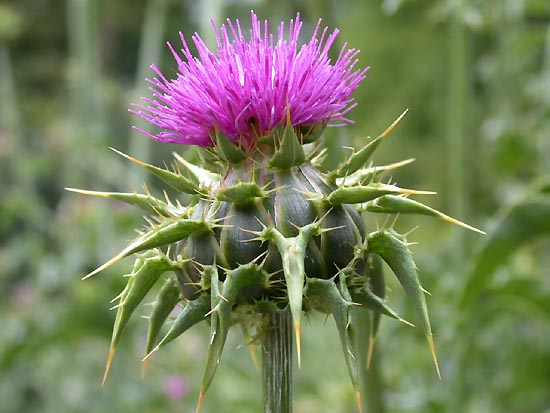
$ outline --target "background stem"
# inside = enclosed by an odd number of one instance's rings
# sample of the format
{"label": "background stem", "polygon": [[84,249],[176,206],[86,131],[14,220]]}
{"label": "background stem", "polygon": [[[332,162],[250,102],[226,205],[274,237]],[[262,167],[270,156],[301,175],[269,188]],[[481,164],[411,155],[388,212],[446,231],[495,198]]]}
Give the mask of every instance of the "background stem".
{"label": "background stem", "polygon": [[[467,120],[470,116],[467,112],[468,100],[468,73],[469,69],[467,35],[463,14],[463,9],[457,6],[450,19],[448,32],[449,66],[447,135],[447,148],[448,152],[447,161],[448,167],[447,186],[449,190],[447,194],[448,200],[448,212],[462,220],[468,220],[470,211],[469,192],[470,185],[468,172],[472,167],[470,154],[468,150],[471,146],[467,134]],[[467,236],[466,232],[454,229],[454,262],[460,269],[460,263],[465,261]],[[465,6],[466,2],[461,3]]]}
{"label": "background stem", "polygon": [[[165,25],[168,3],[166,0],[149,0],[146,8],[142,26],[136,75],[133,102],[140,102],[140,96],[147,96],[149,84],[143,81],[145,78],[154,77],[150,67],[152,62],[160,62],[161,58],[161,52],[165,46],[163,40]],[[135,129],[130,132],[129,146],[128,150],[130,154],[144,162],[151,162],[151,149],[152,141],[149,139],[144,139],[142,134]],[[134,168],[129,176],[129,180],[133,188],[140,188],[143,184],[147,184],[149,176],[143,168]],[[132,124],[143,130],[148,131],[152,130],[150,124],[142,119],[132,118]]]}
{"label": "background stem", "polygon": [[292,318],[289,311],[271,313],[267,315],[267,327],[263,337],[262,347],[263,367],[263,377],[264,409],[265,413],[292,413],[292,386],[293,382],[292,378],[293,358],[292,339],[293,335],[292,330]]}

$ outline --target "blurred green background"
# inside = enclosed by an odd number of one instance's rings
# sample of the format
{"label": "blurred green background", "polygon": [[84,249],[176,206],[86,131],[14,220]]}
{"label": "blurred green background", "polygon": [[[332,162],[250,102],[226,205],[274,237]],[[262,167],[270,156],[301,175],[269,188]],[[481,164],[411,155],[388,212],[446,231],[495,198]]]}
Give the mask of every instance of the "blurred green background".
{"label": "blurred green background", "polygon": [[[210,18],[221,24],[227,16],[248,24],[250,9],[275,22],[289,19],[301,11],[306,39],[319,18],[342,31],[338,40],[361,50],[360,65],[372,67],[355,96],[360,106],[350,113],[356,124],[328,130],[327,142],[332,149],[326,167],[336,164],[345,153],[342,145],[361,147],[367,135],[377,135],[407,107],[410,112],[375,156],[377,165],[414,157],[418,161],[393,175],[401,186],[438,191],[427,203],[489,232],[484,237],[425,218],[400,217],[397,226],[402,232],[421,225],[408,239],[421,243],[413,248],[424,286],[433,294],[428,299],[444,379],[438,381],[421,331],[385,319],[376,348],[377,392],[386,412],[513,413],[550,412],[550,96],[550,2],[546,0],[302,0],[298,1],[82,0],[3,0],[0,6],[0,411],[4,413],[55,413],[194,412],[208,337],[207,323],[187,333],[154,358],[144,379],[139,378],[147,323],[136,317],[122,341],[106,387],[100,386],[114,315],[108,303],[122,288],[131,263],[127,260],[83,283],[79,278],[121,249],[143,222],[140,214],[121,205],[65,192],[64,187],[126,191],[145,180],[153,192],[161,187],[107,148],[113,147],[160,166],[175,151],[192,157],[193,149],[156,143],[130,129],[140,121],[126,112],[129,105],[147,92],[144,78],[152,75],[148,66],[155,61],[171,76],[176,67],[164,42],[178,43],[179,30],[188,37],[197,30],[211,43]],[[333,321],[313,315],[304,330],[302,369],[295,372],[295,412],[304,413],[357,411]],[[202,412],[261,412],[260,376],[239,333],[232,332],[220,368],[203,406]],[[414,323],[414,312],[401,291],[390,284],[389,303]],[[383,217],[368,217],[372,229]]]}

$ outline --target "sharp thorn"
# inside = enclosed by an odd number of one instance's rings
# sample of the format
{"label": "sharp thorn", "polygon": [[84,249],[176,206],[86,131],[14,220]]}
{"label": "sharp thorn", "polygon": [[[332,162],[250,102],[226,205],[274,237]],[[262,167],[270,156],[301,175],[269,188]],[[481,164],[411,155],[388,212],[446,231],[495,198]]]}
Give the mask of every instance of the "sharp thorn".
{"label": "sharp thorn", "polygon": [[448,222],[462,227],[481,234],[486,235],[486,232],[485,232],[474,227],[449,216],[442,214],[441,217],[444,220]]}
{"label": "sharp thorn", "polygon": [[205,394],[205,390],[202,388],[201,388],[198,399],[196,408],[195,413],[199,413],[204,399]]}
{"label": "sharp thorn", "polygon": [[439,378],[441,381],[441,375],[438,361],[436,353],[434,339],[433,340],[433,335],[429,335],[427,338],[430,349],[435,367]]}
{"label": "sharp thorn", "polygon": [[248,344],[247,342],[247,347],[251,356],[253,363],[257,371],[261,370],[260,369],[259,363],[255,352],[253,344],[250,341]]}
{"label": "sharp thorn", "polygon": [[109,308],[110,311],[117,309],[125,305],[125,301],[121,301],[120,303]]}
{"label": "sharp thorn", "polygon": [[433,191],[416,190],[400,188],[400,193],[410,195],[435,195],[438,193]]}
{"label": "sharp thorn", "polygon": [[111,259],[99,267],[88,274],[81,279],[85,280],[97,274],[103,270],[116,263],[122,259],[122,258],[124,258],[119,255]]}
{"label": "sharp thorn", "polygon": [[[216,306],[206,313],[204,317],[205,317],[205,318],[209,316],[215,312],[218,311],[218,307],[216,304]],[[213,337],[215,334],[216,333],[213,333]],[[213,342],[213,338],[212,336],[212,340]]]}
{"label": "sharp thorn", "polygon": [[414,324],[404,319],[399,317],[397,320],[405,324],[414,328],[415,326]]}
{"label": "sharp thorn", "polygon": [[146,357],[143,361],[143,363],[141,373],[141,378],[142,380],[145,376],[150,359]]}
{"label": "sharp thorn", "polygon": [[366,366],[367,370],[371,368],[370,367],[374,350],[376,339],[375,337],[370,337],[369,344],[367,359],[367,362]]}
{"label": "sharp thorn", "polygon": [[158,348],[159,350],[159,345],[158,345],[150,351],[142,360],[143,363],[147,363],[152,355],[157,352]]}
{"label": "sharp thorn", "polygon": [[103,377],[101,385],[103,387],[106,381],[109,374],[110,368],[116,351],[115,347],[111,346],[109,352]]}
{"label": "sharp thorn", "polygon": [[362,413],[362,401],[361,394],[359,389],[357,389],[356,391],[355,389],[356,401],[358,406],[359,412],[360,413]]}
{"label": "sharp thorn", "polygon": [[[265,263],[265,261],[267,258],[268,252],[270,251],[266,250],[251,261],[254,264],[256,264],[263,259]],[[261,265],[264,263],[260,264]]]}
{"label": "sharp thorn", "polygon": [[[395,226],[400,215],[398,214],[396,214],[389,228],[393,229]],[[389,216],[388,217],[389,219]]]}
{"label": "sharp thorn", "polygon": [[382,139],[383,139],[391,133],[391,132],[395,127],[407,113],[409,109],[407,108],[388,128],[377,138]]}
{"label": "sharp thorn", "polygon": [[106,192],[102,192],[86,190],[68,187],[63,188],[68,191],[86,195],[99,196],[97,197],[108,198],[110,194]]}
{"label": "sharp thorn", "polygon": [[110,303],[112,303],[120,299],[121,299],[124,294],[126,290],[125,288],[124,290],[110,301]]}
{"label": "sharp thorn", "polygon": [[300,320],[299,320],[294,323],[295,331],[295,338],[296,342],[297,356],[298,367],[300,370],[301,366],[301,325]]}

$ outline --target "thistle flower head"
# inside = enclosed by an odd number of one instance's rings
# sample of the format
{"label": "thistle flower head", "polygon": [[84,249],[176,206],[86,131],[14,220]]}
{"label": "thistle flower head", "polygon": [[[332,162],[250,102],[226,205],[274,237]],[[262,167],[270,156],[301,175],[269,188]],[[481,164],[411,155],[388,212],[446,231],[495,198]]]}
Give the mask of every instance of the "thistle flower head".
{"label": "thistle flower head", "polygon": [[239,21],[229,21],[218,30],[214,25],[217,48],[212,52],[197,33],[191,37],[199,55],[193,55],[184,36],[180,33],[182,44],[181,55],[169,44],[178,66],[178,73],[176,79],[168,80],[156,65],[151,65],[157,77],[150,81],[153,98],[143,98],[145,104],[134,104],[132,112],[163,130],[155,135],[141,131],[157,141],[205,146],[213,145],[212,135],[219,132],[233,142],[248,148],[253,147],[257,139],[268,134],[277,126],[289,122],[294,127],[323,128],[327,125],[339,126],[351,122],[346,115],[355,105],[351,96],[368,69],[360,70],[355,69],[358,51],[344,45],[335,62],[327,56],[338,34],[338,29],[331,33],[318,22],[312,37],[305,45],[299,46],[299,36],[302,26],[299,14],[288,24],[288,38],[284,22],[279,25],[276,36],[271,33],[267,21],[261,21],[252,11],[251,16],[252,23],[249,35],[245,37]]}
{"label": "thistle flower head", "polygon": [[[137,255],[125,289],[115,298],[117,311],[106,369],[106,378],[118,344],[129,319],[154,286],[163,280],[150,316],[145,362],[158,350],[201,321],[209,320],[211,332],[198,403],[199,407],[218,367],[230,326],[241,323],[247,337],[254,334],[261,338],[270,328],[267,315],[275,313],[291,314],[298,359],[300,365],[302,313],[316,309],[334,316],[351,381],[360,404],[360,373],[357,322],[352,309],[369,312],[369,361],[382,315],[408,323],[386,304],[385,261],[413,303],[439,373],[426,300],[406,237],[389,226],[369,233],[367,213],[398,214],[410,213],[433,216],[478,232],[482,232],[408,197],[431,194],[381,182],[380,175],[410,162],[372,167],[370,157],[406,112],[377,137],[366,142],[332,171],[324,172],[319,168],[323,155],[301,144],[313,140],[325,126],[349,123],[346,114],[355,106],[351,95],[367,71],[355,69],[357,52],[344,46],[334,62],[327,56],[338,32],[329,33],[319,22],[310,41],[300,47],[297,42],[302,26],[299,15],[287,25],[279,25],[276,36],[252,13],[252,27],[246,39],[238,21],[229,21],[216,32],[217,50],[212,53],[197,34],[192,38],[199,55],[194,57],[183,36],[182,56],[171,47],[179,72],[176,78],[169,81],[156,66],[152,66],[158,77],[150,81],[154,98],[144,98],[145,104],[134,106],[133,112],[163,130],[154,135],[143,132],[158,141],[206,146],[198,164],[192,164],[175,153],[177,167],[163,169],[121,154],[157,176],[167,185],[186,196],[174,201],[158,199],[152,194],[76,191],[126,202],[153,216],[137,238],[105,264],[88,274],[87,278],[128,256]],[[184,306],[163,336],[161,330],[180,301]]]}

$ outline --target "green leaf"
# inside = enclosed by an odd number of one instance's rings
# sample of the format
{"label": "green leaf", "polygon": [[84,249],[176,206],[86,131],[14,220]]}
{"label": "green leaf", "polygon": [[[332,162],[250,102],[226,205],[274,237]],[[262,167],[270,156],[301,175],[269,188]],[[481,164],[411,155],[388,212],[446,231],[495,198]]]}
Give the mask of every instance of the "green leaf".
{"label": "green leaf", "polygon": [[155,347],[148,352],[146,358],[148,358],[154,353],[178,337],[190,328],[204,319],[211,308],[210,295],[205,293],[199,295],[199,297],[192,301],[188,301],[182,311],[178,315],[168,331]]}
{"label": "green leaf", "polygon": [[335,182],[337,186],[353,186],[359,184],[363,182],[368,182],[372,181],[375,177],[387,171],[390,171],[409,164],[415,161],[415,158],[410,158],[403,161],[397,162],[392,164],[379,166],[375,166],[362,168],[350,175],[345,175],[342,177],[336,179]]}
{"label": "green leaf", "polygon": [[120,155],[144,168],[148,171],[152,173],[167,184],[178,191],[190,194],[197,194],[199,189],[197,183],[185,177],[178,173],[172,172],[166,169],[160,168],[143,162],[121,152],[113,148],[110,148],[115,152]]}
{"label": "green leaf", "polygon": [[413,325],[402,318],[384,302],[385,292],[385,282],[382,261],[378,255],[370,253],[368,261],[370,268],[368,274],[368,279],[367,283],[359,288],[353,288],[351,291],[351,297],[353,302],[359,304],[367,309],[372,311],[372,325],[371,338],[375,337],[378,331],[381,315],[385,315],[392,318],[409,325]]}
{"label": "green leaf", "polygon": [[381,135],[367,143],[362,149],[357,152],[353,153],[353,155],[339,166],[336,171],[330,174],[332,179],[339,178],[353,173],[364,167],[378,146],[389,134],[395,127],[408,111],[409,110],[405,110]]}
{"label": "green leaf", "polygon": [[[377,254],[369,254],[367,260],[367,264],[370,269],[368,273],[368,282],[373,294],[372,301],[379,300],[383,305],[386,292],[386,286],[382,259]],[[370,366],[371,361],[374,348],[374,346],[380,325],[382,312],[378,311],[373,311],[372,314],[370,326],[370,339],[369,352],[367,356],[367,366]],[[398,320],[402,320],[393,310],[389,309],[391,314],[399,317]]]}
{"label": "green leaf", "polygon": [[269,162],[269,166],[276,169],[285,170],[295,166],[301,165],[306,161],[306,156],[303,147],[292,126],[289,121],[284,130],[278,147]]}
{"label": "green leaf", "polygon": [[269,279],[269,274],[266,273],[261,266],[254,263],[244,264],[233,270],[226,271],[222,289],[220,293],[219,284],[218,271],[215,266],[205,266],[205,271],[209,272],[208,276],[211,278],[211,331],[210,342],[208,348],[206,364],[202,379],[199,401],[199,408],[205,394],[211,383],[221,358],[231,321],[231,316],[232,308],[238,295],[242,289],[254,285],[258,285],[266,287]]}
{"label": "green leaf", "polygon": [[406,243],[402,240],[392,231],[380,230],[369,235],[367,252],[378,254],[390,267],[394,273],[413,304],[416,310],[431,350],[434,362],[438,375],[440,375],[428,313],[428,311],[423,291],[418,278],[415,264]]}
{"label": "green leaf", "polygon": [[153,350],[157,338],[162,326],[170,314],[179,302],[180,300],[180,292],[175,281],[171,278],[168,278],[165,282],[158,294],[156,302],[154,303],[153,310],[149,318],[149,324],[146,347],[146,354],[149,354]]}
{"label": "green leaf", "polygon": [[341,187],[336,189],[327,197],[327,201],[332,205],[364,203],[388,194],[434,194],[434,192],[413,190],[400,188],[394,185],[391,185],[379,183],[373,183],[365,186]]}
{"label": "green leaf", "polygon": [[174,152],[173,155],[177,162],[185,169],[186,173],[191,181],[195,184],[199,186],[208,187],[215,187],[219,185],[221,178],[221,176],[206,169],[205,169],[186,160],[178,154]]}
{"label": "green leaf", "polygon": [[114,354],[120,338],[133,312],[142,301],[162,274],[174,266],[166,257],[155,254],[148,257],[141,257],[136,260],[135,264],[126,287],[120,297],[120,303],[116,306],[117,313],[113,329],[109,355],[103,381],[104,383],[108,375]]}
{"label": "green leaf", "polygon": [[361,406],[361,402],[359,390],[359,378],[358,357],[356,345],[356,336],[355,328],[351,320],[350,308],[353,304],[350,300],[343,297],[343,295],[349,295],[345,286],[345,277],[341,273],[341,287],[345,290],[340,292],[333,280],[326,280],[315,278],[308,278],[306,282],[306,296],[317,298],[321,305],[325,306],[333,316],[337,327],[346,363],[352,384],[356,393],[359,406]]}
{"label": "green leaf", "polygon": [[164,202],[148,194],[128,193],[91,191],[71,188],[65,188],[66,190],[86,195],[90,195],[105,198],[112,199],[123,202],[129,205],[136,206],[144,212],[148,214],[159,214],[165,217],[181,216],[185,209],[181,207],[179,208]]}
{"label": "green leaf", "polygon": [[441,219],[453,224],[457,225],[478,233],[485,234],[485,232],[444,214],[421,203],[405,197],[403,196],[389,195],[385,195],[365,204],[361,209],[374,213],[411,214],[415,214],[424,215]]}
{"label": "green leaf", "polygon": [[167,219],[166,221],[152,228],[129,245],[117,255],[93,271],[86,275],[83,279],[87,279],[124,258],[137,252],[153,249],[174,243],[179,241],[193,233],[210,231],[211,225],[204,221],[189,219]]}
{"label": "green leaf", "polygon": [[247,202],[252,199],[257,198],[262,198],[266,197],[266,193],[259,185],[254,182],[241,182],[225,188],[219,189],[216,193],[216,199],[220,201],[231,202],[236,204],[241,205]]}
{"label": "green leaf", "polygon": [[231,141],[221,133],[217,132],[215,134],[216,148],[218,155],[223,159],[229,162],[234,164],[238,163],[242,161],[246,158],[246,154],[237,146],[237,144]]}
{"label": "green leaf", "polygon": [[459,305],[462,308],[467,308],[487,286],[492,280],[496,270],[507,263],[507,258],[520,248],[525,245],[542,236],[550,236],[550,196],[534,194],[527,197],[514,204],[503,209],[494,229],[490,232],[475,260],[472,269],[468,275]]}
{"label": "green leaf", "polygon": [[319,223],[312,223],[300,228],[298,236],[286,238],[277,230],[273,228],[267,230],[266,239],[272,240],[280,254],[282,259],[283,269],[283,273],[285,278],[289,303],[294,325],[298,364],[301,365],[301,321],[305,276],[305,261],[306,249],[311,236],[320,232]]}

